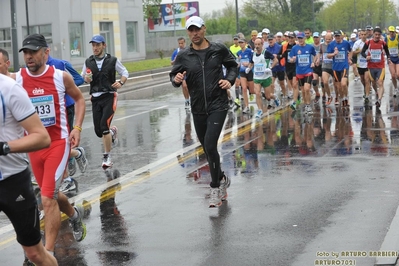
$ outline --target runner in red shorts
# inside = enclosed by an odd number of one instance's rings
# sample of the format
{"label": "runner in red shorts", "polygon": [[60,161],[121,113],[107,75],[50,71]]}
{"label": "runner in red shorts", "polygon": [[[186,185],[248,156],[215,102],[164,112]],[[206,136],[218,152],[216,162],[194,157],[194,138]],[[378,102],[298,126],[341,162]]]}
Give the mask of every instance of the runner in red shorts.
{"label": "runner in red shorts", "polygon": [[[80,91],[76,86],[71,75],[46,64],[50,52],[44,36],[39,34],[31,34],[23,42],[23,46],[19,52],[23,51],[26,68],[21,68],[16,75],[16,81],[25,89],[51,139],[51,143],[49,148],[34,152],[29,154],[33,172],[40,187],[45,219],[45,248],[54,255],[55,243],[61,222],[60,210],[69,217],[76,241],[84,240],[86,233],[86,228],[82,221],[83,213],[83,206],[77,206],[73,207],[69,202],[67,197],[59,191],[64,171],[67,165],[70,149],[79,145],[81,129],[85,111],[85,101]],[[69,134],[66,114],[65,97],[66,93],[74,99],[76,116],[74,129]]]}

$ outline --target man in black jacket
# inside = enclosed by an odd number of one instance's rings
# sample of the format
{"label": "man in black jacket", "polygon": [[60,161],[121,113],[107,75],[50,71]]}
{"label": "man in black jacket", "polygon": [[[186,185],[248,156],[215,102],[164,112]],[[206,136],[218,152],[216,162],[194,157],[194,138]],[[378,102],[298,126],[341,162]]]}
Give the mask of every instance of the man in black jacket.
{"label": "man in black jacket", "polygon": [[[219,43],[209,42],[205,37],[206,28],[203,21],[200,17],[194,16],[188,19],[186,23],[186,27],[188,35],[192,43],[189,48],[179,52],[170,74],[170,78],[173,86],[179,87],[185,79],[189,89],[191,101],[191,107],[195,129],[200,142],[206,154],[210,169],[212,180],[211,184],[210,207],[216,207],[221,205],[223,200],[227,198],[227,189],[230,184],[229,178],[221,171],[219,154],[217,148],[217,144],[229,108],[227,91],[234,84],[237,74],[237,64],[235,59],[226,46]],[[223,74],[222,65],[226,68],[226,75]]]}

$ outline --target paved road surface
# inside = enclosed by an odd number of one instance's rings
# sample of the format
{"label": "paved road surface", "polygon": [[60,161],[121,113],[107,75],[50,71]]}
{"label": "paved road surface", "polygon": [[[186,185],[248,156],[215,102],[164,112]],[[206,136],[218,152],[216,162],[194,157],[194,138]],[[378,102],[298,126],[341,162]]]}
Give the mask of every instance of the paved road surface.
{"label": "paved road surface", "polygon": [[[71,200],[81,202],[83,198],[92,202],[92,213],[86,220],[88,231],[86,239],[79,244],[74,241],[68,224],[64,221],[55,252],[61,265],[293,265],[298,266],[321,265],[318,260],[332,260],[336,252],[342,265],[374,265],[375,259],[370,251],[379,251],[397,210],[399,200],[397,170],[399,146],[398,101],[389,98],[390,82],[389,76],[386,81],[386,90],[380,114],[373,105],[372,110],[365,110],[362,103],[362,88],[360,83],[350,82],[350,112],[346,113],[332,106],[325,108],[319,104],[312,118],[305,117],[299,110],[295,113],[285,106],[277,109],[259,121],[238,111],[229,113],[220,141],[220,149],[223,169],[232,180],[228,200],[219,209],[209,209],[207,196],[210,175],[197,140],[190,115],[186,114],[180,89],[173,90],[168,82],[152,86],[153,91],[165,90],[175,92],[137,100],[137,93],[125,93],[121,95],[114,123],[119,129],[119,143],[114,150],[115,169],[120,171],[121,177],[108,183],[101,168],[102,144],[94,135],[90,111],[85,118],[82,145],[86,150],[90,164],[86,173],[76,177],[79,183],[79,193]],[[22,265],[22,249],[17,245],[2,213],[0,219],[0,265]]]}

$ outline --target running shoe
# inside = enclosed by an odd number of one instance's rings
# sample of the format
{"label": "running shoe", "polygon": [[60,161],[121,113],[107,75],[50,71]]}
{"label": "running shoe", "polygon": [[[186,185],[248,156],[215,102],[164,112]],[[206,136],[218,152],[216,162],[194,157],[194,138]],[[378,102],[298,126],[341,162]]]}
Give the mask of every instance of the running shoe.
{"label": "running shoe", "polygon": [[76,161],[78,165],[81,172],[82,173],[84,173],[86,171],[88,163],[85,153],[85,151],[83,147],[77,147],[76,150],[78,150],[80,152],[80,156],[76,157]]}
{"label": "running shoe", "polygon": [[249,107],[248,106],[244,108],[242,112],[246,114],[247,113],[249,113]]}
{"label": "running shoe", "polygon": [[296,109],[296,102],[295,102],[291,104],[290,107],[291,109],[295,111]]}
{"label": "running shoe", "polygon": [[111,160],[111,156],[108,154],[104,154],[103,157],[102,167],[105,168],[111,167],[113,164],[113,162]]}
{"label": "running shoe", "polygon": [[118,140],[117,136],[118,132],[118,128],[115,126],[111,126],[110,130],[112,131],[112,143],[114,146],[118,144]]}
{"label": "running shoe", "polygon": [[288,99],[292,99],[293,97],[293,91],[291,90],[288,91],[288,97],[287,95]]}
{"label": "running shoe", "polygon": [[27,258],[26,257],[23,263],[23,266],[34,266],[36,265]]}
{"label": "running shoe", "polygon": [[260,109],[258,109],[258,111],[256,113],[255,118],[260,119],[262,117],[263,113],[264,112]]}
{"label": "running shoe", "polygon": [[266,99],[266,96],[264,92],[261,92],[261,95],[263,99]]}
{"label": "running shoe", "polygon": [[355,82],[359,81],[359,77],[357,76],[355,76],[354,80]]}
{"label": "running shoe", "polygon": [[229,108],[229,109],[233,109],[235,106],[235,104],[233,100],[231,99],[228,100]]}
{"label": "running shoe", "polygon": [[249,100],[252,101],[254,100],[254,94],[250,94],[249,96]]}
{"label": "running shoe", "polygon": [[370,100],[369,101],[369,96],[364,96],[364,102],[365,104],[369,104]]}
{"label": "running shoe", "polygon": [[316,104],[320,99],[320,94],[317,92],[315,96],[314,101]]}
{"label": "running shoe", "polygon": [[234,101],[237,108],[240,108],[242,106],[240,104],[241,102],[239,98],[236,98],[235,101]]}
{"label": "running shoe", "polygon": [[279,98],[277,96],[274,100],[275,105],[276,107],[280,106],[281,103]]}
{"label": "running shoe", "polygon": [[220,206],[221,206],[222,202],[220,190],[219,188],[212,188],[211,186],[210,191],[209,209],[210,208],[214,208]]}
{"label": "running shoe", "polygon": [[339,101],[337,97],[335,99],[335,105],[338,106],[339,105]]}
{"label": "running shoe", "polygon": [[74,206],[75,211],[77,212],[78,216],[76,219],[69,219],[70,225],[72,228],[75,240],[78,242],[82,241],[85,238],[86,234],[86,226],[83,222],[84,209],[83,205],[79,204],[79,205]]}
{"label": "running shoe", "polygon": [[322,96],[322,103],[325,104],[327,100],[326,96]]}
{"label": "running shoe", "polygon": [[381,105],[381,101],[382,100],[378,99],[375,104],[378,109]]}
{"label": "running shoe", "polygon": [[394,91],[393,97],[396,98],[399,94],[399,89],[397,88],[395,88]]}
{"label": "running shoe", "polygon": [[309,115],[313,114],[313,111],[311,106],[310,105],[306,105],[304,110],[305,112],[305,114],[309,114]]}
{"label": "running shoe", "polygon": [[326,105],[330,105],[332,101],[332,97],[328,97],[326,103]]}
{"label": "running shoe", "polygon": [[186,100],[185,103],[185,109],[186,111],[190,109],[190,101]]}
{"label": "running shoe", "polygon": [[78,188],[77,181],[73,178],[70,177],[65,179],[64,180],[60,187],[59,191],[63,193],[76,192],[76,193],[78,192]]}
{"label": "running shoe", "polygon": [[226,200],[228,195],[227,192],[227,187],[228,189],[231,183],[230,178],[228,178],[225,174],[220,182],[220,188],[219,186],[221,200],[224,201]]}
{"label": "running shoe", "polygon": [[70,158],[68,161],[68,170],[69,176],[73,176],[76,172],[76,160],[74,158]]}

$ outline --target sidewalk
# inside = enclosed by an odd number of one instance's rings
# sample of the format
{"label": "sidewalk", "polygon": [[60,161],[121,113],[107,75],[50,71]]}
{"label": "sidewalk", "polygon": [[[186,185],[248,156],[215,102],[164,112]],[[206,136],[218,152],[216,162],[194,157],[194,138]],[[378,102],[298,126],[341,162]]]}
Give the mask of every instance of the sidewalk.
{"label": "sidewalk", "polygon": [[[126,84],[117,92],[121,94],[130,91],[140,89],[144,87],[148,87],[159,83],[169,81],[169,72],[171,69],[171,67],[163,67],[165,68],[160,68],[149,70],[129,73],[129,77]],[[90,98],[89,91],[90,87],[88,84],[79,86],[79,87],[84,96],[87,102]]]}

